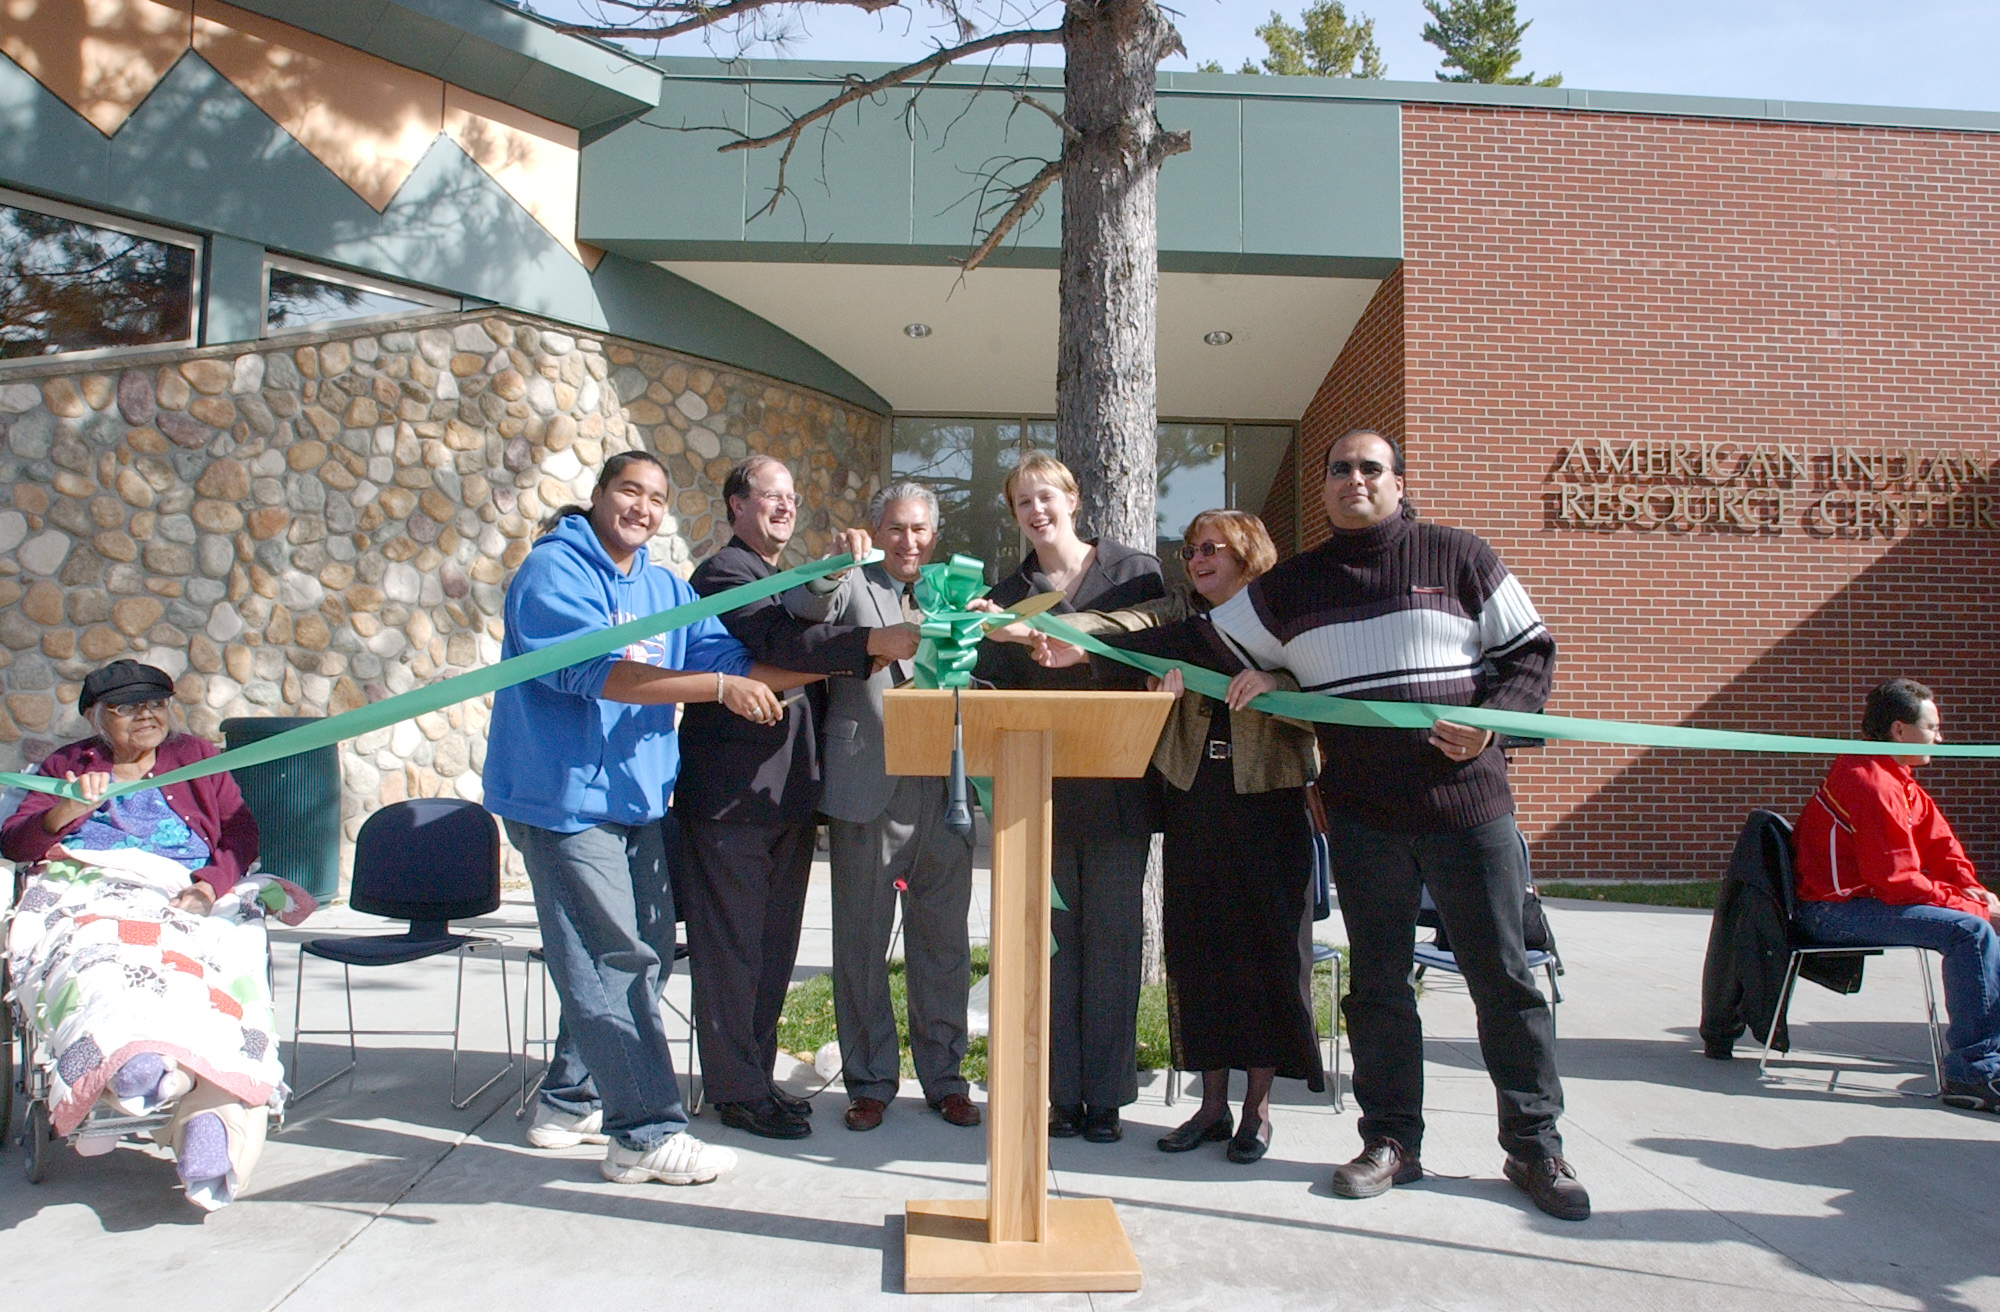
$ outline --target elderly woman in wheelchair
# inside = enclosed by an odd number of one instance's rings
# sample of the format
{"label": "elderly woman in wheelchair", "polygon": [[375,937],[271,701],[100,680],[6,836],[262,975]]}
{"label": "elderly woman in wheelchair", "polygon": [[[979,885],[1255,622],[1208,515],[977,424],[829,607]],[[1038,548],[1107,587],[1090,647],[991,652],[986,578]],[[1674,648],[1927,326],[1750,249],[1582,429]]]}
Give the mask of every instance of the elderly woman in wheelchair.
{"label": "elderly woman in wheelchair", "polygon": [[139,782],[216,755],[213,744],[173,728],[172,680],[164,671],[125,659],[95,671],[83,683],[77,708],[97,732],[45,758],[38,773],[75,783],[80,799],[33,791],[0,829],[0,854],[17,863],[16,900],[5,934],[8,997],[22,1035],[28,1175],[40,1179],[51,1134],[69,1139],[86,1156],[108,1151],[123,1137],[145,1132],[172,1150],[189,1199],[211,1211],[237,1197],[261,1149],[269,1111],[282,1109],[284,1090],[274,1034],[264,917],[270,913],[296,924],[314,906],[308,894],[283,881],[251,874],[259,843],[256,825],[228,772],[105,796],[114,785]]}

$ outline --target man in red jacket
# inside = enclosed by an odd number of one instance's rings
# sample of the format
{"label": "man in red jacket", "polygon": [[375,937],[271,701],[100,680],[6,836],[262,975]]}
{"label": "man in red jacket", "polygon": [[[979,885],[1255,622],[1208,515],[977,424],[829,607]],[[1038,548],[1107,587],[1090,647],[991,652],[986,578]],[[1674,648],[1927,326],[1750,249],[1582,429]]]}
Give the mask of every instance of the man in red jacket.
{"label": "man in red jacket", "polygon": [[[1800,926],[1818,944],[1925,947],[1941,953],[1950,1024],[1946,1038],[1944,1102],[2000,1114],[2000,938],[1991,922],[2000,900],[1981,884],[1951,828],[1910,770],[1929,763],[1929,755],[1840,756],[1803,812],[1795,829]],[[1932,690],[1910,679],[1896,678],[1870,692],[1864,716],[1864,738],[1921,746],[1941,741],[1939,713]]]}

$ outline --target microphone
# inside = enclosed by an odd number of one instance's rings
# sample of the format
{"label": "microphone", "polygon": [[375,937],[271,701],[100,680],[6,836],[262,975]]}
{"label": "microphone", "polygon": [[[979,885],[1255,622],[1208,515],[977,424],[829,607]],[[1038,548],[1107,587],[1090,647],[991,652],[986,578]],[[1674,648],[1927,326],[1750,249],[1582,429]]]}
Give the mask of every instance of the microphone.
{"label": "microphone", "polygon": [[953,738],[948,785],[948,802],[944,823],[949,830],[970,841],[974,833],[974,821],[967,802],[967,781],[962,736],[962,719],[960,713],[960,690],[954,688]]}

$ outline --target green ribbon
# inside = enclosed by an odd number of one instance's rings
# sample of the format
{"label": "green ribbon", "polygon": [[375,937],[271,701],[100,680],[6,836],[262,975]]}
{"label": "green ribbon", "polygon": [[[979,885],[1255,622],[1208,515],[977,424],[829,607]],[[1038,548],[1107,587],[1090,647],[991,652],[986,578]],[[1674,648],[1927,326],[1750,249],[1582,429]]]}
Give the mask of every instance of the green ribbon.
{"label": "green ribbon", "polygon": [[[635,643],[714,617],[828,574],[882,558],[879,550],[859,559],[847,554],[812,562],[645,617],[571,639],[333,716],[156,776],[111,784],[104,799],[150,788],[162,787],[288,757],[348,739],[612,653]],[[0,773],[0,783],[83,801],[75,784],[40,775]]]}
{"label": "green ribbon", "polygon": [[969,687],[973,669],[978,661],[978,646],[994,616],[965,609],[969,602],[985,594],[983,561],[957,553],[946,563],[923,566],[914,589],[914,600],[924,614],[914,666],[913,684],[920,689],[961,689]]}
{"label": "green ribbon", "polygon": [[[1814,755],[1913,755],[1990,759],[2000,758],[2000,744],[1928,744],[1913,750],[1913,745],[1878,741],[1819,738],[1565,717],[1476,707],[1351,699],[1320,694],[1273,691],[1259,695],[1248,704],[1259,711],[1307,722],[1398,729],[1426,729],[1438,719],[1522,737],[1674,749]],[[1047,614],[1027,618],[1026,623],[1061,641],[1158,676],[1177,668],[1189,690],[1220,700],[1225,699],[1230,677],[1186,662],[1118,649]]]}

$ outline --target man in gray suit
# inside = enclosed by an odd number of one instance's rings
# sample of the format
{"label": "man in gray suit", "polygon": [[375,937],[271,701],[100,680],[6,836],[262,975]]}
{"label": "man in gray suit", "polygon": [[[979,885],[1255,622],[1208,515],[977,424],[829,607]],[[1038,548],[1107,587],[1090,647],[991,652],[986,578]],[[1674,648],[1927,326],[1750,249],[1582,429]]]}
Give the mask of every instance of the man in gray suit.
{"label": "man in gray suit", "polygon": [[[981,1118],[960,1070],[967,1039],[967,999],[970,967],[967,921],[971,882],[972,844],[945,827],[946,790],[943,778],[889,776],[885,773],[882,691],[912,677],[909,661],[879,662],[869,678],[833,677],[827,683],[820,810],[828,818],[832,886],[834,1002],[849,1103],[844,1123],[853,1131],[876,1129],[900,1084],[900,1051],[890,996],[886,956],[900,886],[902,900],[910,1040],[916,1070],[929,1105],[955,1126],[977,1126]],[[786,607],[812,623],[876,627],[899,625],[920,616],[909,593],[936,544],[937,502],[928,487],[903,481],[881,491],[870,506],[874,543],[886,553],[884,561],[785,594]]]}

